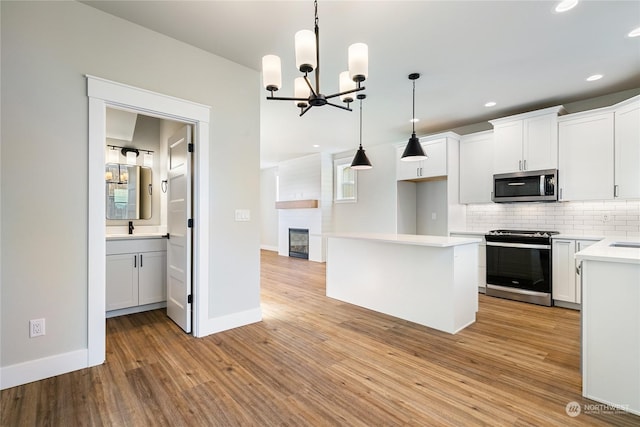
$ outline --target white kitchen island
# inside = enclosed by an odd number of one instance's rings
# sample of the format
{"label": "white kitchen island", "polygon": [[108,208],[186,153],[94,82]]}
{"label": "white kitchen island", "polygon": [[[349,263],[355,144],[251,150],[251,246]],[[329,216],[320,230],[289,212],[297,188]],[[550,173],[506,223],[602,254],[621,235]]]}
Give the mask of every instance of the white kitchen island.
{"label": "white kitchen island", "polygon": [[605,239],[586,248],[575,255],[581,266],[580,270],[582,286],[582,354],[583,396],[596,401],[640,415],[640,243]]}
{"label": "white kitchen island", "polygon": [[454,334],[473,323],[478,309],[478,245],[481,239],[416,235],[355,233],[334,233],[325,235],[327,242],[326,295],[333,298],[449,333]]}

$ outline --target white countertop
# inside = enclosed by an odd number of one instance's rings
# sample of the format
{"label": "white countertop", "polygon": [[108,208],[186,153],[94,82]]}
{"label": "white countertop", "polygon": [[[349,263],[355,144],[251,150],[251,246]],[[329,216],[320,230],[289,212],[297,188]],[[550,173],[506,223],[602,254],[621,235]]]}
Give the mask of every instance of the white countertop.
{"label": "white countertop", "polygon": [[635,248],[615,247],[611,246],[612,243],[629,241],[637,243],[640,239],[634,240],[617,239],[613,238],[607,238],[596,243],[575,254],[576,259],[580,261],[585,260],[604,261],[626,263],[640,264],[640,248]]}
{"label": "white countertop", "polygon": [[560,234],[552,236],[552,239],[558,239],[581,240],[585,240],[598,241],[604,239],[604,236],[588,235],[582,235],[567,233],[560,233]]}
{"label": "white countertop", "polygon": [[485,235],[490,231],[488,230],[484,231],[451,231],[450,234],[470,235],[481,235],[483,236]]}
{"label": "white countertop", "polygon": [[481,243],[481,239],[475,238],[467,238],[436,236],[400,234],[368,233],[327,233],[323,235],[328,238],[344,238],[375,241],[400,244],[435,247],[451,247],[460,245]]}
{"label": "white countertop", "polygon": [[106,234],[106,240],[123,240],[142,239],[166,238],[166,233],[162,234],[158,233],[135,233],[133,234]]}

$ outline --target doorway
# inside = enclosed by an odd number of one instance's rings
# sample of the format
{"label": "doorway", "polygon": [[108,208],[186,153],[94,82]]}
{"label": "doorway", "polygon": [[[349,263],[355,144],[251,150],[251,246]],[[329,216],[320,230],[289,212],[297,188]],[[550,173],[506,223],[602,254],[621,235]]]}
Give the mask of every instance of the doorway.
{"label": "doorway", "polygon": [[204,325],[207,318],[209,272],[208,267],[209,241],[209,125],[210,107],[203,105],[92,76],[86,75],[89,101],[89,179],[88,187],[89,197],[88,240],[88,302],[87,327],[88,367],[104,363],[106,351],[105,345],[106,327],[105,313],[106,255],[105,243],[106,231],[104,183],[106,108],[111,107],[159,118],[183,122],[193,125],[193,272],[192,276],[193,296],[193,336],[200,337],[200,325]]}
{"label": "doorway", "polygon": [[106,302],[106,318],[166,307],[166,314],[187,333],[192,332],[192,230],[189,226],[192,215],[192,138],[192,124],[129,112],[108,106],[106,117],[107,136],[105,145],[107,162],[105,174],[106,182],[107,223]]}

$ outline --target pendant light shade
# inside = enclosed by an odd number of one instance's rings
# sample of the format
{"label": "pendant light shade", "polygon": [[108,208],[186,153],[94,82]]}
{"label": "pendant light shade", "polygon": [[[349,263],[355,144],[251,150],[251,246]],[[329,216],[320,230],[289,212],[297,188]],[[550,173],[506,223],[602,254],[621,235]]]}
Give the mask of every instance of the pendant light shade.
{"label": "pendant light shade", "polygon": [[401,158],[402,161],[418,161],[425,160],[427,157],[420,143],[419,139],[416,135],[415,130],[415,124],[416,120],[415,115],[415,80],[420,77],[420,73],[411,73],[408,77],[413,83],[413,104],[412,127],[412,134],[402,155]]}
{"label": "pendant light shade", "polygon": [[299,77],[294,80],[294,90],[295,98],[299,98],[298,100],[294,100],[295,105],[300,108],[305,108],[309,105],[306,100],[310,94],[310,90],[306,82],[303,77]]}
{"label": "pendant light shade", "polygon": [[363,43],[355,43],[348,47],[348,54],[349,74],[352,80],[356,82],[364,81],[368,76],[368,46]]}
{"label": "pendant light shade", "polygon": [[313,71],[317,67],[316,54],[316,41],[314,32],[307,30],[301,30],[296,33],[294,38],[295,48],[296,66],[300,71],[305,73]]}
{"label": "pendant light shade", "polygon": [[275,55],[267,55],[262,58],[263,80],[263,84],[265,88],[269,91],[277,91],[281,86],[281,61],[279,57]]}
{"label": "pendant light shade", "polygon": [[360,144],[352,163],[350,168],[357,170],[362,170],[371,169],[372,165],[365,153],[365,151]]}
{"label": "pendant light shade", "polygon": [[350,78],[348,70],[343,72],[339,74],[339,89],[342,94],[340,96],[341,101],[346,102],[344,103],[349,103],[353,102],[355,96],[353,92],[347,93],[343,93],[353,90],[357,88],[356,83]]}
{"label": "pendant light shade", "polygon": [[357,97],[360,101],[360,111],[359,132],[359,136],[360,140],[358,149],[351,164],[351,168],[357,170],[362,170],[371,169],[372,165],[365,153],[365,151],[362,146],[362,101],[366,96],[366,94],[358,94]]}
{"label": "pendant light shade", "polygon": [[423,160],[427,158],[425,154],[419,139],[414,132],[409,140],[402,155],[401,160],[406,161],[414,161]]}

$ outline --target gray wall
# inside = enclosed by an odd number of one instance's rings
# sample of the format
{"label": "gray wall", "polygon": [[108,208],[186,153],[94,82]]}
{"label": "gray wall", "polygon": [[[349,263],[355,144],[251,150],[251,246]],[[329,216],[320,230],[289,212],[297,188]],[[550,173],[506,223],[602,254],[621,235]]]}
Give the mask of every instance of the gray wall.
{"label": "gray wall", "polygon": [[[1,6],[1,139],[1,294],[0,365],[6,366],[86,348],[87,342],[87,284],[88,164],[88,103],[85,73],[212,106],[210,147],[210,253],[209,318],[218,317],[259,308],[259,246],[260,242],[259,165],[259,73],[76,2],[3,2]],[[28,320],[46,317],[46,336],[34,339],[28,338]],[[234,222],[235,208],[251,209],[251,222]]]}

